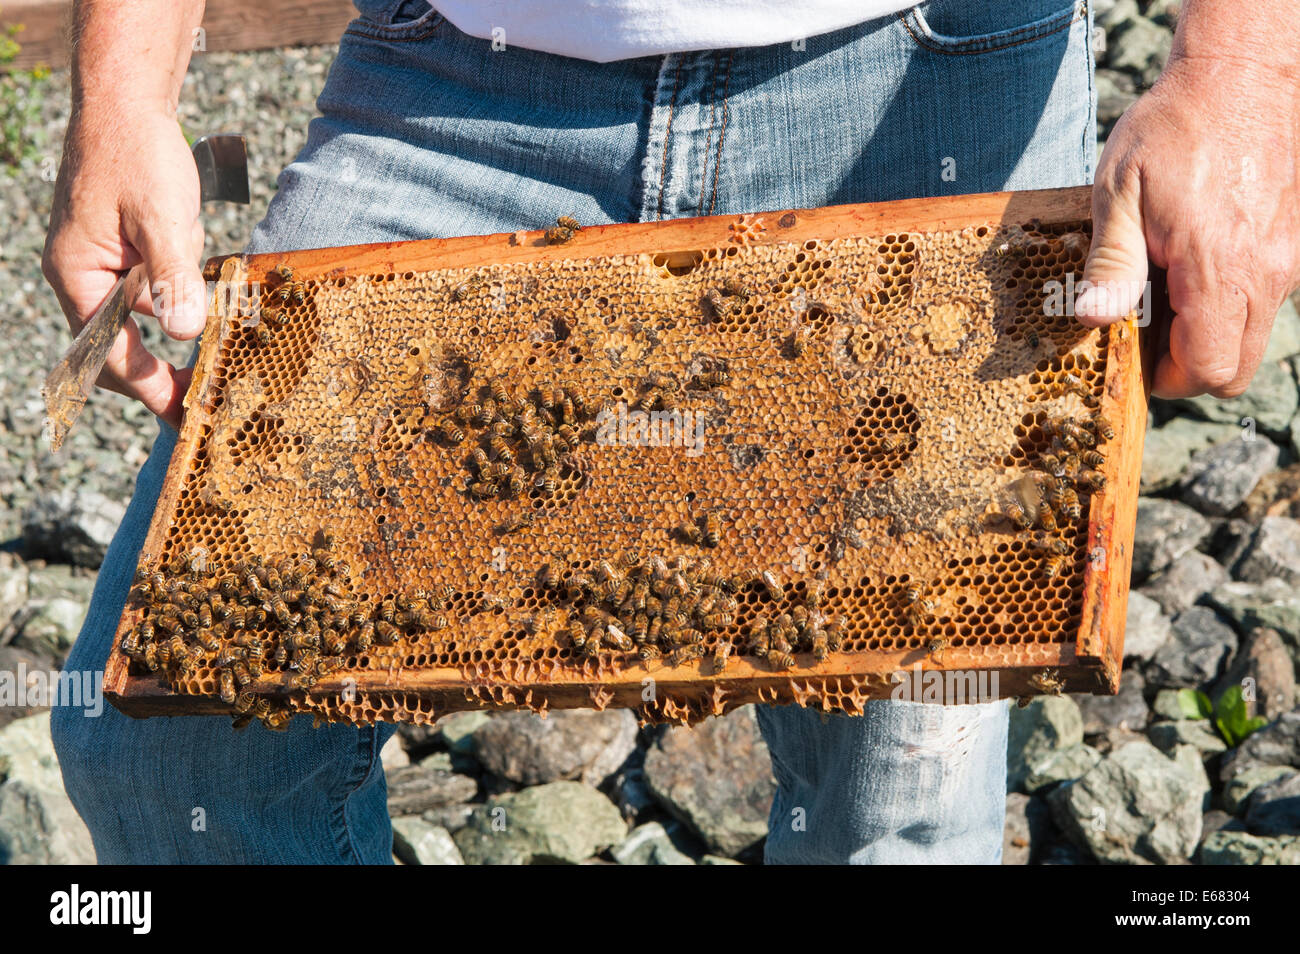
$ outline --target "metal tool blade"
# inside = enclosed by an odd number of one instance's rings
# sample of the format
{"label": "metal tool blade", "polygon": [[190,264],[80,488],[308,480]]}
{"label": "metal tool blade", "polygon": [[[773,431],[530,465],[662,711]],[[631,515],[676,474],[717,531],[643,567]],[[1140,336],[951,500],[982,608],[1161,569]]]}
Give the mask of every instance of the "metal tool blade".
{"label": "metal tool blade", "polygon": [[[147,280],[144,265],[140,264],[122,274],[104,301],[83,327],[59,362],[47,376],[42,391],[47,411],[45,431],[53,450],[57,451],[79,415],[102,370],[109,352]],[[250,201],[245,138],[238,134],[219,134],[201,137],[193,143],[192,151],[199,174],[201,201],[227,201],[246,204]]]}

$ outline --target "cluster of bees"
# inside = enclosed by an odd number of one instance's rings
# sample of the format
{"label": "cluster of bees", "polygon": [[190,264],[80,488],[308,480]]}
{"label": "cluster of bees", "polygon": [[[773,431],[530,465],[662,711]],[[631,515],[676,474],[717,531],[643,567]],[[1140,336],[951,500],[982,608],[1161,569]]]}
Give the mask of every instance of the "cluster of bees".
{"label": "cluster of bees", "polygon": [[162,671],[173,680],[187,676],[205,662],[217,670],[221,700],[236,709],[235,726],[240,729],[256,719],[273,731],[286,728],[292,710],[250,690],[271,661],[285,672],[285,690],[310,689],[323,677],[341,668],[345,654],[366,651],[373,645],[393,645],[406,636],[446,628],[448,621],[441,611],[455,594],[448,586],[433,594],[420,591],[386,600],[373,610],[351,597],[351,568],[335,555],[333,535],[325,532],[312,552],[271,563],[256,555],[224,568],[210,565],[200,549],[159,569],[139,568],[131,595],[147,605],[146,614],[123,638],[121,649],[127,657],[151,671]]}
{"label": "cluster of bees", "polygon": [[713,321],[723,320],[745,305],[754,294],[752,287],[735,277],[729,277],[718,287],[710,289],[703,297]]}
{"label": "cluster of bees", "polygon": [[[784,587],[771,571],[745,570],[730,574],[716,570],[710,558],[695,560],[679,555],[670,562],[657,555],[646,560],[629,553],[616,563],[601,559],[590,573],[580,570],[569,572],[569,564],[557,557],[545,563],[538,577],[539,586],[573,605],[567,619],[557,632],[562,645],[573,649],[581,660],[597,659],[602,652],[635,653],[642,661],[665,658],[674,666],[705,658],[707,637],[714,633],[716,646],[711,656],[714,672],[723,672],[736,644],[719,633],[735,623],[740,606],[736,595],[749,586],[761,586],[774,603],[785,600]],[[783,670],[794,666],[793,653],[807,650],[820,660],[843,645],[843,630],[821,613],[823,586],[818,583],[805,602],[774,618],[756,620],[748,627],[746,650]]]}
{"label": "cluster of bees", "polygon": [[[647,375],[641,380],[633,407],[642,412],[674,410],[683,390],[683,386],[677,376],[666,372],[654,372]],[[725,361],[711,358],[698,373],[690,376],[685,385],[686,390],[707,391],[727,386],[731,381],[731,375]]]}
{"label": "cluster of bees", "polygon": [[261,318],[254,332],[258,344],[264,346],[270,343],[274,333],[273,329],[282,328],[287,321],[282,309],[292,304],[301,305],[306,301],[306,288],[303,282],[294,280],[293,268],[281,262],[269,271],[268,277],[276,280],[276,285],[272,293],[271,300],[261,311]]}
{"label": "cluster of bees", "polygon": [[[522,496],[534,487],[546,497],[555,494],[561,465],[575,453],[582,441],[591,438],[587,425],[602,409],[590,407],[576,387],[561,385],[536,390],[519,399],[502,382],[481,388],[476,399],[466,401],[435,428],[438,438],[455,445],[466,441],[466,428],[478,429],[477,445],[470,452],[467,462],[470,476],[465,489],[476,500]],[[519,515],[498,526],[498,534],[514,532],[531,522],[531,515]]]}
{"label": "cluster of bees", "polygon": [[556,220],[556,225],[545,232],[545,241],[549,244],[564,244],[571,240],[575,234],[581,230],[579,222],[571,216],[559,216]]}
{"label": "cluster of bees", "polygon": [[1007,502],[1004,515],[1022,532],[1032,532],[1028,541],[1031,547],[1046,554],[1041,569],[1048,580],[1054,579],[1064,571],[1072,548],[1056,532],[1079,521],[1082,511],[1079,493],[1097,493],[1105,487],[1106,479],[1099,469],[1106,460],[1096,447],[1099,442],[1114,439],[1114,429],[1108,420],[1097,411],[1087,418],[1049,417],[1042,425],[1051,445],[1039,455],[1039,469],[1016,482],[1014,498]]}

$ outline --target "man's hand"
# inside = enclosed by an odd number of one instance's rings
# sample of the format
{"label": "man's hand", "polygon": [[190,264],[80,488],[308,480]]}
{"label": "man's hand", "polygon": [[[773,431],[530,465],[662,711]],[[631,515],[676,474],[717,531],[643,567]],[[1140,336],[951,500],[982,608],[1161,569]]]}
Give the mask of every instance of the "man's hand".
{"label": "man's hand", "polygon": [[[76,8],[72,116],[65,142],[42,264],[75,336],[106,297],[122,272],[143,261],[150,286],[135,304],[136,310],[156,317],[167,334],[176,339],[191,339],[202,331],[206,313],[205,286],[197,265],[204,238],[199,224],[200,190],[196,166],[175,115],[176,100],[189,58],[191,29],[202,18],[202,0],[151,0],[123,5],[82,0]],[[179,427],[183,398],[192,373],[176,368],[147,352],[135,322],[129,318],[111,351],[97,384],[139,400],[174,427]]]}
{"label": "man's hand", "polygon": [[1172,319],[1167,353],[1158,356],[1152,393],[1169,399],[1207,392],[1229,398],[1244,392],[1262,359],[1275,314],[1287,295],[1300,284],[1300,63],[1287,4],[1264,0],[1245,17],[1240,9],[1226,13],[1236,24],[1270,20],[1284,42],[1237,36],[1219,21],[1226,12],[1194,0],[1184,7],[1170,60],[1156,85],[1123,116],[1109,138],[1098,168],[1093,194],[1094,238],[1083,279],[1101,285],[1080,293],[1075,313],[1085,325],[1098,326],[1118,320],[1138,305],[1149,260],[1167,270]]}

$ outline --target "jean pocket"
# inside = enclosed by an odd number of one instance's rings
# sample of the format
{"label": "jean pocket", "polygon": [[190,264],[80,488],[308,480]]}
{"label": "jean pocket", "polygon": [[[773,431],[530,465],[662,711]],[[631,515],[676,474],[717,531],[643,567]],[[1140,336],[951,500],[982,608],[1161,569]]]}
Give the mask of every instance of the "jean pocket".
{"label": "jean pocket", "polygon": [[431,35],[446,19],[425,0],[389,0],[381,5],[374,2],[356,4],[362,14],[350,23],[345,32],[391,41],[410,41],[422,39]]}
{"label": "jean pocket", "polygon": [[919,46],[936,52],[950,54],[973,54],[996,51],[1032,42],[1067,29],[1077,20],[1087,20],[1087,0],[1023,0],[994,4],[969,3],[965,0],[933,0],[911,8],[900,15],[913,41]]}

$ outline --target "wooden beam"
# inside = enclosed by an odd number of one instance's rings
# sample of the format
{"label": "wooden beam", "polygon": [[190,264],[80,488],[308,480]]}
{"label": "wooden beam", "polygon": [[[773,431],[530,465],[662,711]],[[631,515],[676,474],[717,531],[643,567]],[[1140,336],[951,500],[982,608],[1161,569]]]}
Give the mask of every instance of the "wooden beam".
{"label": "wooden beam", "polygon": [[[312,45],[336,42],[356,12],[351,0],[208,0],[202,26],[204,32],[200,39],[206,52],[262,49],[286,46]],[[23,69],[41,63],[56,68],[68,65],[70,58],[69,38],[72,0],[0,0],[0,26],[22,24],[25,28],[16,38],[22,48],[12,67]]]}

